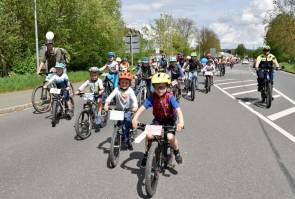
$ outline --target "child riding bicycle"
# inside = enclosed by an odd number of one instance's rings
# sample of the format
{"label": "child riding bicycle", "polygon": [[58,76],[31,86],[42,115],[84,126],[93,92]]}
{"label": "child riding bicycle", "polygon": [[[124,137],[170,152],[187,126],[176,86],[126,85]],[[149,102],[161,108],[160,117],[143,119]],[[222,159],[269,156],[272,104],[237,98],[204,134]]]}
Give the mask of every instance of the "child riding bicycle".
{"label": "child riding bicycle", "polygon": [[[165,73],[156,73],[152,78],[152,83],[155,89],[155,92],[151,94],[151,95],[144,103],[139,109],[136,113],[132,121],[133,128],[137,128],[139,116],[147,109],[153,107],[153,112],[154,118],[151,124],[157,125],[174,126],[178,118],[177,128],[177,132],[181,131],[184,127],[183,113],[180,108],[179,104],[173,94],[167,91],[168,87],[171,82],[170,76]],[[173,133],[168,133],[167,138],[170,144],[172,149],[174,149],[175,159],[178,164],[182,164],[182,158],[179,151],[179,145],[177,139]],[[141,167],[145,167],[148,153],[153,135],[147,134],[146,137],[146,151],[143,159],[141,163]]]}

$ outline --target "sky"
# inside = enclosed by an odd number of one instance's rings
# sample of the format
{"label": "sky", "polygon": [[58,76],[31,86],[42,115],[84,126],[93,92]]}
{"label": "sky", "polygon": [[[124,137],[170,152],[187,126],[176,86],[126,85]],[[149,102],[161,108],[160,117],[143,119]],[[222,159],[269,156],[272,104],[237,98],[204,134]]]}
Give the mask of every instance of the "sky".
{"label": "sky", "polygon": [[221,42],[221,46],[223,49],[228,48],[236,48],[239,43],[243,43],[247,48],[252,49],[256,48],[262,45],[264,40],[266,24],[264,22],[266,14],[273,9],[272,0],[121,0],[123,18],[127,26],[139,29],[146,24],[152,24],[154,19],[159,18],[161,13],[165,13],[173,15],[175,17],[182,17],[191,19],[196,23],[198,28],[206,27],[212,29],[218,36]]}

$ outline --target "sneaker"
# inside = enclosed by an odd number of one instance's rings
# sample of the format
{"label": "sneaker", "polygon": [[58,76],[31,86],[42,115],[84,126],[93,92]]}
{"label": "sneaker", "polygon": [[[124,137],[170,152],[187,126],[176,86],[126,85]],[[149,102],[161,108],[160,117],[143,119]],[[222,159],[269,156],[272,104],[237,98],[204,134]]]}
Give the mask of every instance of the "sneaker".
{"label": "sneaker", "polygon": [[143,169],[146,165],[147,159],[147,155],[145,154],[141,162],[141,165],[140,165]]}
{"label": "sneaker", "polygon": [[178,164],[182,164],[183,160],[180,154],[181,153],[177,153],[175,156],[175,160]]}
{"label": "sneaker", "polygon": [[191,91],[189,91],[187,95],[190,96],[191,96]]}
{"label": "sneaker", "polygon": [[67,109],[69,110],[66,110],[67,119],[70,120],[71,120],[71,119],[74,115],[73,110]]}

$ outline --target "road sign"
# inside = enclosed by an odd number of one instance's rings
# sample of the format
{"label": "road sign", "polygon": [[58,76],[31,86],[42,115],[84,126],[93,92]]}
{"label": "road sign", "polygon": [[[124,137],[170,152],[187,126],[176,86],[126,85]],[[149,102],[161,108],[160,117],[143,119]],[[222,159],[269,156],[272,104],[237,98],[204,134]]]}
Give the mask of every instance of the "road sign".
{"label": "road sign", "polygon": [[210,48],[210,53],[212,57],[217,57],[216,48]]}

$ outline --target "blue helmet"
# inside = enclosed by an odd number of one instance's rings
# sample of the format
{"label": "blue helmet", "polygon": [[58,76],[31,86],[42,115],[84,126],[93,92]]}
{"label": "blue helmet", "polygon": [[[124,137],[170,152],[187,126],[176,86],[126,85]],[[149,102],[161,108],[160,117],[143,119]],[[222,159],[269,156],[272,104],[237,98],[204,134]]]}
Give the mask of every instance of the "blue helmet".
{"label": "blue helmet", "polygon": [[115,57],[116,56],[114,52],[108,52],[107,54],[109,58],[111,57]]}
{"label": "blue helmet", "polygon": [[65,68],[65,64],[63,63],[59,63],[57,62],[55,66],[55,68],[60,68],[64,69]]}
{"label": "blue helmet", "polygon": [[207,64],[208,60],[208,59],[204,57],[200,60],[201,64]]}

